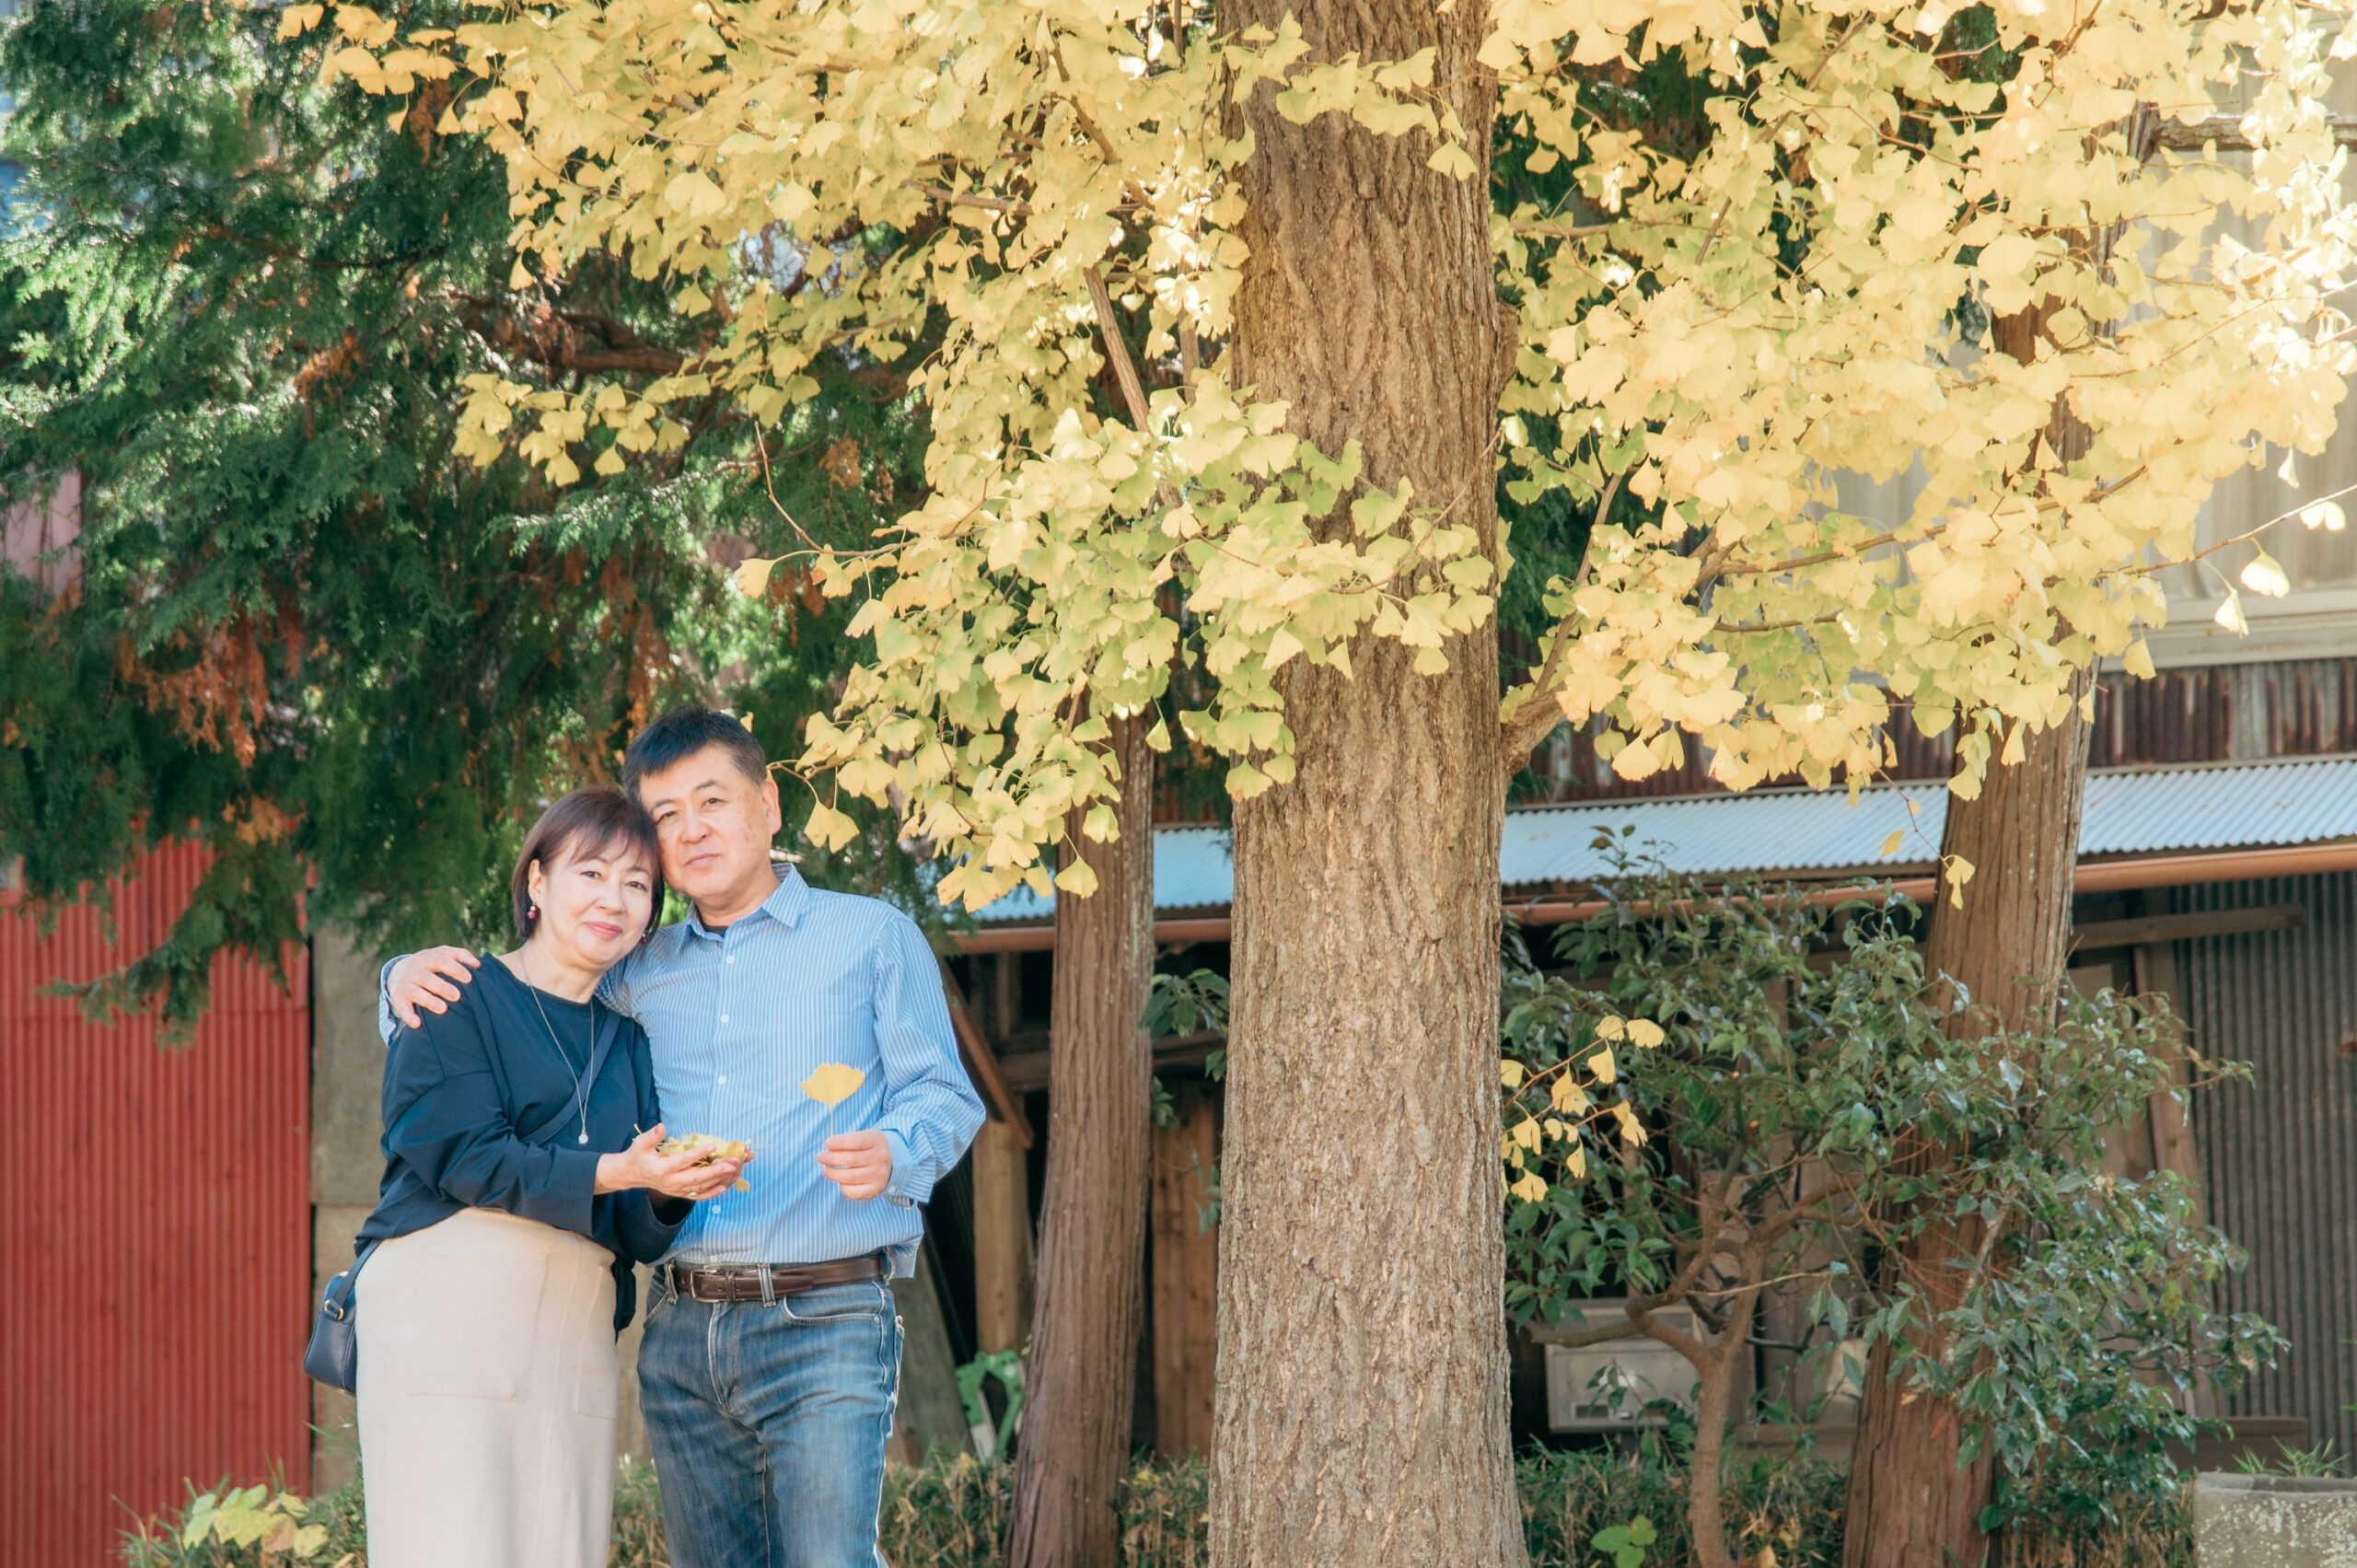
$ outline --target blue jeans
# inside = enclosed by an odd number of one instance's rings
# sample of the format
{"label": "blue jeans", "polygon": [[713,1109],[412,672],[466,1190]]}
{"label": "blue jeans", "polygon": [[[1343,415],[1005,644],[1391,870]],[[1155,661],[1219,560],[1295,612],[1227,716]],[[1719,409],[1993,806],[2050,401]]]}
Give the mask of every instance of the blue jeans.
{"label": "blue jeans", "polygon": [[674,1568],[880,1568],[877,1538],[886,1453],[896,1401],[901,1331],[889,1285],[880,1280],[832,1285],[764,1304],[711,1304],[679,1295],[668,1280],[657,1279],[639,1361],[643,1407],[659,1482],[668,1549]]}

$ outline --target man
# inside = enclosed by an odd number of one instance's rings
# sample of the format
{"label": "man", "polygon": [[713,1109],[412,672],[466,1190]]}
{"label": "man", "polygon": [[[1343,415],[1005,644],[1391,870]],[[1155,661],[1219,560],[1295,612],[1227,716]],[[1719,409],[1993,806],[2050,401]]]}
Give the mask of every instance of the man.
{"label": "man", "polygon": [[[871,1568],[881,1562],[876,1544],[885,1454],[896,1397],[900,1333],[887,1275],[911,1273],[922,1234],[920,1205],[972,1140],[984,1112],[959,1063],[935,958],[915,923],[883,901],[812,889],[791,866],[772,867],[769,846],[782,826],[778,794],[758,744],[728,714],[691,707],[661,716],[630,745],[622,782],[656,821],[665,878],[693,902],[691,918],[661,930],[607,975],[599,999],[641,1021],[649,1037],[664,1117],[674,1132],[702,1132],[748,1142],[757,1156],[743,1172],[751,1189],[699,1205],[656,1272],[640,1357],[642,1399],[658,1473],[671,1560],[681,1568]],[[395,960],[385,971],[384,1030],[456,1000],[478,959],[447,947]],[[828,1062],[861,1069],[865,1081],[830,1112],[798,1086]]]}

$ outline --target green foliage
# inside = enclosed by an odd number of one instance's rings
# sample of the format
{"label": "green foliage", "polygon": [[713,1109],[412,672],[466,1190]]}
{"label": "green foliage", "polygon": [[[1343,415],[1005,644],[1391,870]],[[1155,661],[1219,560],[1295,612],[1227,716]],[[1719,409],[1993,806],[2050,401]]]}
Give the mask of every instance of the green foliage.
{"label": "green foliage", "polygon": [[[609,777],[634,725],[691,696],[749,710],[774,752],[790,752],[801,717],[833,702],[846,610],[782,572],[757,602],[726,587],[726,561],[801,539],[861,540],[916,484],[922,429],[897,379],[844,353],[815,365],[819,394],[762,433],[722,401],[682,407],[642,461],[567,491],[512,459],[479,470],[456,455],[466,377],[490,367],[517,385],[554,391],[599,368],[631,380],[675,367],[716,329],[678,318],[662,291],[594,261],[556,285],[511,275],[505,167],[474,140],[436,135],[431,104],[389,125],[381,101],[319,84],[318,50],[276,41],[277,9],[151,6],[137,0],[33,0],[0,38],[0,71],[17,99],[0,155],[23,162],[31,219],[0,246],[0,503],[43,498],[69,472],[83,480],[78,586],[53,602],[29,580],[0,576],[0,857],[19,856],[37,905],[107,897],[107,881],[157,840],[192,836],[215,855],[213,874],[166,941],[88,993],[99,1007],[157,1003],[180,1024],[200,1009],[212,955],[231,947],[273,961],[308,908],[389,943],[495,933],[506,858],[540,801],[584,778]],[[922,898],[879,811],[860,842],[811,865],[817,878]],[[464,7],[426,0],[394,13],[411,28],[454,21]]]}
{"label": "green foliage", "polygon": [[[2177,1485],[2165,1449],[2198,1432],[2177,1398],[2206,1376],[2226,1386],[2278,1352],[2281,1338],[2256,1318],[2211,1311],[2212,1287],[2240,1258],[2218,1233],[2196,1223],[2187,1191],[2174,1177],[2103,1174],[2103,1138],[2169,1089],[2184,1047],[2161,998],[2072,998],[2049,1029],[1948,1032],[1952,1010],[1924,974],[1906,901],[1865,889],[1836,905],[1754,887],[1722,896],[1658,872],[1629,878],[1602,919],[1563,929],[1557,944],[1568,971],[1508,963],[1507,1054],[1532,1076],[1593,1046],[1595,1028],[1625,1013],[1659,1021],[1666,1040],[1629,1065],[1620,1084],[1642,1126],[1675,1128],[1675,1139],[1634,1144],[1508,1210],[1508,1301],[1516,1320],[1562,1318],[1592,1294],[1636,1296],[1648,1313],[1672,1305],[1695,1310],[1709,1340],[1750,1333],[1751,1313],[1771,1285],[1804,1305],[1803,1385],[1848,1336],[1894,1346],[1898,1376],[1954,1401],[1970,1423],[1968,1448],[1995,1453],[2002,1474],[2000,1517],[2108,1527],[2125,1498],[2161,1499]],[[1966,1228],[1981,1260],[1960,1279],[1919,1280],[1887,1263],[1909,1238],[1936,1225]],[[1920,1354],[1909,1330],[1936,1318],[1947,1354]],[[1952,1156],[1937,1163],[1913,1158],[1928,1143]]]}
{"label": "green foliage", "polygon": [[[1684,1471],[1676,1449],[1650,1436],[1627,1452],[1600,1449],[1528,1453],[1516,1465],[1531,1568],[1615,1568],[1618,1552],[1641,1548],[1655,1564],[1685,1562]],[[889,1562],[937,1568],[997,1568],[1012,1513],[1014,1466],[937,1454],[923,1466],[888,1469],[880,1517],[880,1546]],[[1840,1467],[1813,1458],[1753,1453],[1729,1463],[1724,1482],[1727,1516],[1739,1524],[1735,1544],[1755,1562],[1768,1550],[1777,1568],[1831,1568],[1840,1562],[1843,1475]],[[2191,1546],[2184,1494],[2176,1491],[2157,1499],[2124,1500],[2114,1523],[2096,1527],[2064,1525],[2009,1537],[2001,1568],[2191,1568]],[[1201,1459],[1145,1457],[1124,1477],[1120,1495],[1123,1568],[1201,1568],[1207,1563],[1208,1468]],[[185,1545],[182,1537],[205,1501],[192,1496],[190,1506],[126,1538],[122,1558],[127,1568],[268,1568],[256,1543]],[[617,1478],[612,1568],[663,1568],[667,1564],[655,1479],[650,1468],[625,1459]],[[356,1485],[309,1501],[302,1519],[326,1528],[324,1542],[309,1562],[366,1568],[360,1490]],[[1628,1532],[1624,1544],[1606,1545],[1615,1530]],[[208,1494],[216,1509],[226,1486]],[[1653,1539],[1640,1543],[1638,1523]]]}
{"label": "green foliage", "polygon": [[2309,1478],[2337,1477],[2342,1473],[2346,1462],[2337,1445],[2329,1441],[2302,1450],[2278,1441],[2276,1455],[2271,1458],[2254,1449],[2240,1456],[2234,1466],[2238,1473],[2249,1475],[2276,1475]]}
{"label": "green foliage", "polygon": [[1591,1544],[1596,1550],[1609,1555],[1614,1568],[1641,1568],[1657,1538],[1650,1519],[1643,1516],[1639,1516],[1626,1525],[1611,1527],[1598,1532],[1592,1538]]}

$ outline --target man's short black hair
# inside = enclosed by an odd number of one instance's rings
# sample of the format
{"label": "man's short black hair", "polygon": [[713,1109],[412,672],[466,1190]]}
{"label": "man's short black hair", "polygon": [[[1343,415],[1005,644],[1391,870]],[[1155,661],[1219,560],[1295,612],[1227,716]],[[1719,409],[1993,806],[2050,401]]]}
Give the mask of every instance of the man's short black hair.
{"label": "man's short black hair", "polygon": [[758,784],[767,779],[767,758],[760,745],[737,717],[703,706],[687,706],[666,713],[645,727],[630,744],[623,761],[622,784],[633,800],[639,799],[641,783],[646,775],[662,771],[704,749],[715,748],[725,752],[748,777]]}

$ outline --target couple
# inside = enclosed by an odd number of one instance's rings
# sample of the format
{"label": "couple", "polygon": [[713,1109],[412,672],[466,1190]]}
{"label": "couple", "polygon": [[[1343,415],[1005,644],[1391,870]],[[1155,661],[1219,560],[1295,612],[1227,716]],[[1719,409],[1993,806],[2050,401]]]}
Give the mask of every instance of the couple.
{"label": "couple", "polygon": [[[685,1568],[872,1568],[900,1344],[888,1276],[912,1272],[926,1197],[974,1137],[983,1110],[959,1063],[934,953],[914,923],[882,901],[815,890],[769,856],[780,807],[761,748],[729,715],[696,707],[663,715],[630,745],[621,791],[580,789],[552,807],[528,838],[513,879],[519,947],[499,958],[442,947],[393,961],[384,973],[386,1178],[359,1240],[381,1244],[355,1282],[359,1419],[372,1568],[596,1567],[607,1562],[619,1397],[615,1337],[633,1315],[633,1262],[656,1262],[639,1372],[672,1562]],[[748,1165],[660,1148],[666,1125],[751,1145]],[[861,1069],[865,1082],[830,1113],[798,1086],[830,1062]],[[666,880],[693,901],[689,920],[656,930]]]}

